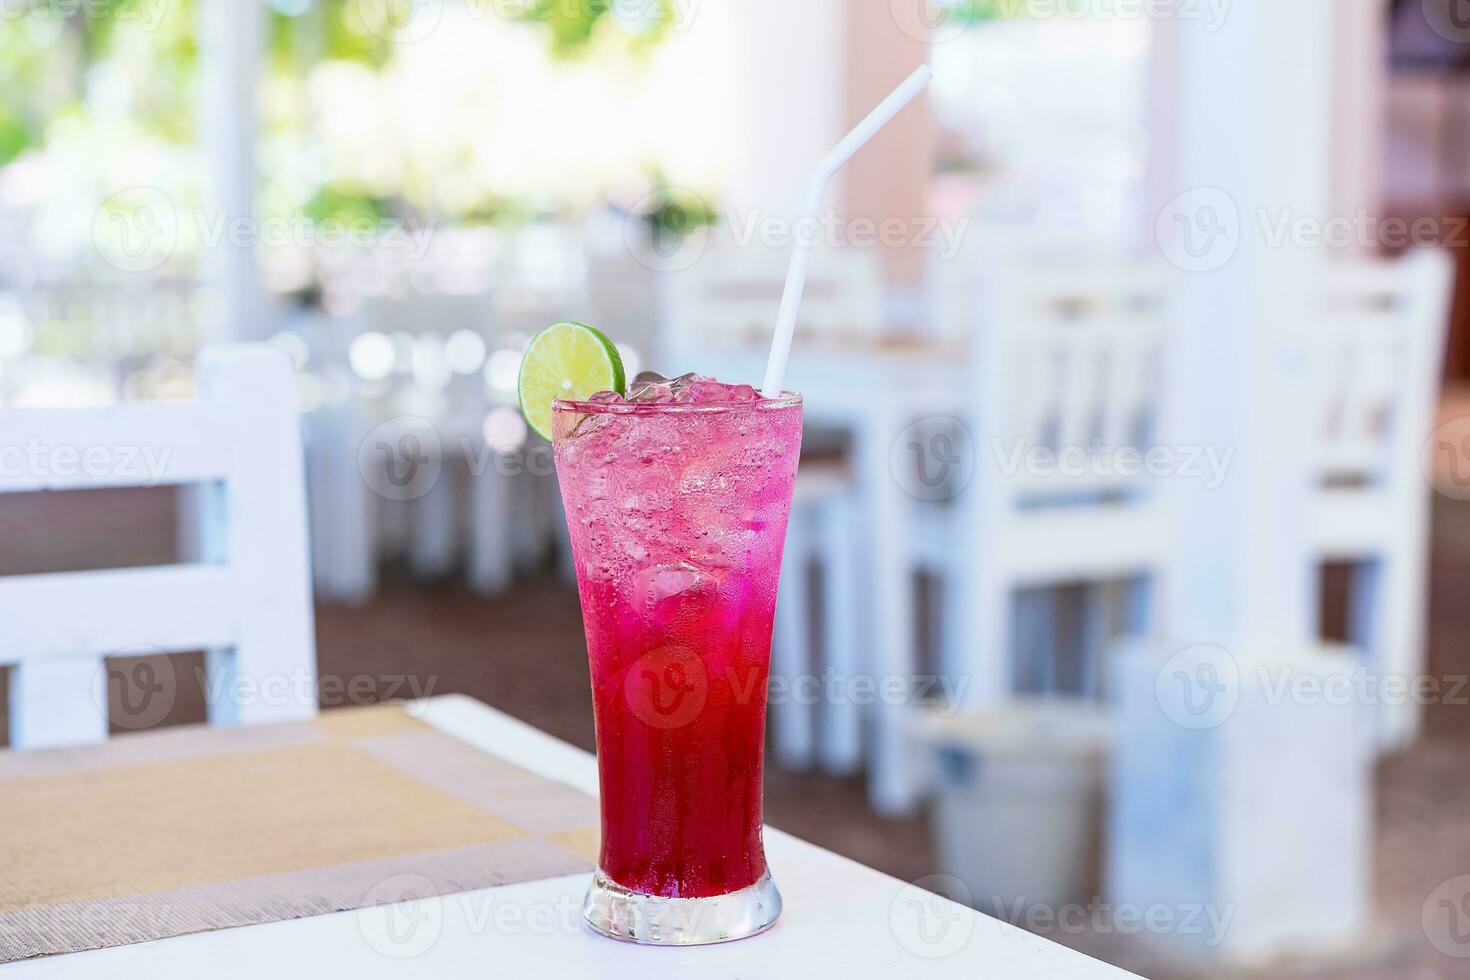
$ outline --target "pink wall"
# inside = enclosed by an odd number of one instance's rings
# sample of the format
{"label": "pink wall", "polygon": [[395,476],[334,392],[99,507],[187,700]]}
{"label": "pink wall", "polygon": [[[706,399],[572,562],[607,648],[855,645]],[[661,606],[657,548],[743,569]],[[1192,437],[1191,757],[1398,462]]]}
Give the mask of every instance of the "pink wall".
{"label": "pink wall", "polygon": [[1361,210],[1376,214],[1382,209],[1385,175],[1388,95],[1387,36],[1387,0],[1337,0],[1335,10],[1331,185],[1330,200],[1334,214],[1352,215]]}
{"label": "pink wall", "polygon": [[[848,220],[861,216],[880,222],[896,216],[915,225],[932,211],[926,202],[934,173],[936,128],[926,99],[922,98],[897,117],[875,140],[849,163],[843,205]],[[902,31],[887,2],[860,1],[848,3],[846,38],[846,123],[854,124],[927,58],[927,45]],[[916,285],[922,280],[925,251],[911,247],[892,247],[884,250],[883,264],[889,284]]]}

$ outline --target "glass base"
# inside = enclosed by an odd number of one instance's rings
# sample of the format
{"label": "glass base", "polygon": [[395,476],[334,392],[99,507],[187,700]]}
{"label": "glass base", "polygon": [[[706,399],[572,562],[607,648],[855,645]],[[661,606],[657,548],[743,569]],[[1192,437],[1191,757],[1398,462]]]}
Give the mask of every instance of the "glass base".
{"label": "glass base", "polygon": [[668,898],[637,893],[615,883],[599,870],[590,885],[583,904],[583,916],[592,929],[607,937],[636,944],[678,946],[713,944],[746,938],[762,933],[774,925],[782,910],[782,900],[768,872],[754,885],[730,894],[700,898]]}

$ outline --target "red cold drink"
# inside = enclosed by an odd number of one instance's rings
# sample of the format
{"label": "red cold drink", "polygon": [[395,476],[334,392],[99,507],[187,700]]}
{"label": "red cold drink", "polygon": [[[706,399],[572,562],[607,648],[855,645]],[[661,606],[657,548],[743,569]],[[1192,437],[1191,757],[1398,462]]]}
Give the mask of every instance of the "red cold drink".
{"label": "red cold drink", "polygon": [[601,793],[602,834],[599,867],[584,910],[593,927],[616,938],[660,944],[704,943],[750,936],[774,924],[781,902],[767,871],[762,842],[762,764],[771,635],[781,559],[801,441],[802,411],[800,398],[762,399],[750,388],[688,378],[635,388],[630,402],[609,393],[585,402],[556,402],[553,423],[556,460],[578,579],[593,686]]}

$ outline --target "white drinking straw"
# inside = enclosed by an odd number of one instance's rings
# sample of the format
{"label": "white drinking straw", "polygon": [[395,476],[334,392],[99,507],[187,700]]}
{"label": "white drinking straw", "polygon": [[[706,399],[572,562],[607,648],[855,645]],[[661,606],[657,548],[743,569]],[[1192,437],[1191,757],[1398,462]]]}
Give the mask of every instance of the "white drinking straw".
{"label": "white drinking straw", "polygon": [[[811,178],[804,216],[814,224],[818,221],[830,181],[838,170],[884,126],[928,86],[934,74],[927,65],[916,70],[820,160]],[[762,390],[763,397],[775,398],[780,396],[812,251],[816,243],[815,236],[800,235],[797,241],[788,271]]]}

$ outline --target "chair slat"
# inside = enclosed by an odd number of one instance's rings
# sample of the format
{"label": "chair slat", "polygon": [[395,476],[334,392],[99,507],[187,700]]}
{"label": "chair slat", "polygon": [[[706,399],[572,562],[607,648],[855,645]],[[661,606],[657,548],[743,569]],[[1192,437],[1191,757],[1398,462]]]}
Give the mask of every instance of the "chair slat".
{"label": "chair slat", "polygon": [[1406,401],[1423,399],[1412,373],[1412,363],[1427,356],[1421,349],[1434,347],[1430,337],[1441,327],[1412,300],[1420,270],[1415,259],[1398,262],[1355,264],[1329,274],[1330,289],[1319,334],[1312,339],[1317,372],[1315,464],[1319,478],[1361,477],[1372,480],[1394,472],[1411,434],[1404,426]]}
{"label": "chair slat", "polygon": [[[45,740],[86,741],[98,733],[73,721],[84,716],[78,707],[95,699],[93,673],[69,665],[129,650],[206,651],[211,683],[209,715],[215,723],[253,723],[300,718],[315,711],[315,682],[300,423],[290,362],[282,352],[261,344],[208,348],[196,363],[200,401],[190,404],[129,404],[101,409],[16,410],[0,413],[0,492],[172,484],[187,486],[185,540],[191,564],[0,577],[0,664],[16,664],[21,682],[12,692],[11,708],[29,728],[39,712],[62,711],[69,720],[46,729]],[[267,683],[288,684],[295,697],[264,696]]]}
{"label": "chair slat", "polygon": [[0,493],[88,488],[150,486],[219,480],[229,473],[232,461],[230,440],[221,438],[223,420],[213,407],[193,404],[128,404],[104,408],[65,411],[15,410],[4,414],[5,429],[0,434]]}
{"label": "chair slat", "polygon": [[[233,644],[240,633],[236,619],[235,576],[227,566],[180,565],[170,566],[0,577],[0,618],[6,632],[0,646],[0,665],[69,658],[80,654],[107,653],[143,644],[165,651],[186,651]],[[36,616],[36,610],[56,610],[54,615]]]}
{"label": "chair slat", "polygon": [[[1156,402],[1160,376],[1155,363],[1167,335],[1166,275],[1151,264],[1138,264],[1125,268],[1082,270],[1078,275],[1008,269],[1000,292],[1001,312],[995,327],[1003,335],[995,341],[1011,393],[1003,402],[990,406],[993,427],[1030,448],[1052,442],[1057,452],[1090,452],[1095,438],[1109,451],[1133,444],[1141,416]],[[1095,475],[1069,476],[1056,472],[1039,475],[1020,471],[1011,478],[1011,492],[1027,497],[1053,489],[1071,493],[1118,488],[1138,479]]]}

